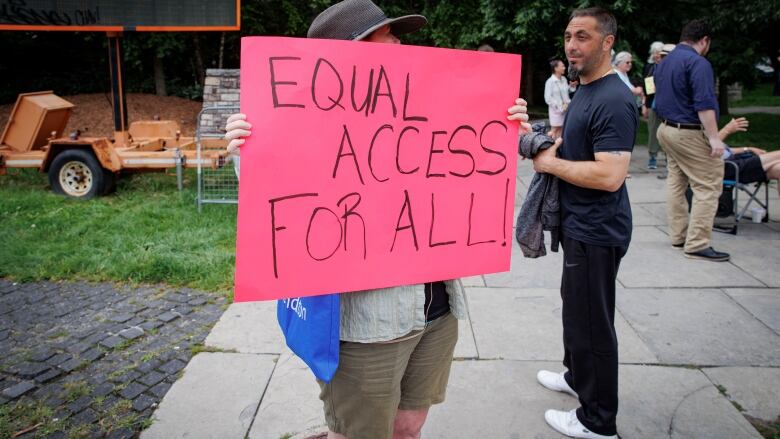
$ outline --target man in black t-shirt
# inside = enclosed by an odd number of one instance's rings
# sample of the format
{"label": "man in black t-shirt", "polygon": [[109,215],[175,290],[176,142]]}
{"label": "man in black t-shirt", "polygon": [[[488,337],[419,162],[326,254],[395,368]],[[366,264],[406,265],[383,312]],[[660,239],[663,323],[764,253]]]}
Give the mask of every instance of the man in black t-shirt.
{"label": "man in black t-shirt", "polygon": [[632,227],[631,210],[625,183],[639,118],[634,98],[610,66],[610,52],[614,43],[617,25],[613,16],[600,7],[573,11],[565,33],[565,49],[572,70],[579,74],[580,86],[569,107],[563,126],[563,138],[534,158],[534,170],[558,176],[560,181],[561,230],[564,253],[564,263],[561,287],[564,342],[564,365],[568,370],[563,373],[540,371],[536,377],[544,387],[577,396],[582,406],[569,412],[548,410],[544,419],[559,432],[575,438],[616,438],[618,358],[616,333],[614,328],[615,284],[619,264],[628,249]]}

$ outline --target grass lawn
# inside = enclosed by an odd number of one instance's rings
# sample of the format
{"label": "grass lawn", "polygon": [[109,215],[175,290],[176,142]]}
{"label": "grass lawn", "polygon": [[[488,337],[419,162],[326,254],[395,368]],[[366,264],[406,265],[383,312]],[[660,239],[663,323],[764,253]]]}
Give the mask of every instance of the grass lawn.
{"label": "grass lawn", "polygon": [[[768,151],[776,150],[780,150],[780,114],[754,113],[737,116],[724,116],[720,118],[719,125],[721,127],[727,123],[733,117],[746,117],[750,123],[749,130],[743,133],[738,133],[729,137],[726,142],[730,145],[735,147],[748,146],[753,146],[762,148]],[[647,145],[648,134],[647,123],[643,119],[638,127],[636,145]]]}
{"label": "grass lawn", "polygon": [[751,90],[743,87],[743,98],[738,101],[730,101],[729,105],[733,107],[760,106],[780,106],[780,96],[772,96],[772,94],[774,83],[758,83],[755,88]]}
{"label": "grass lawn", "polygon": [[115,194],[86,201],[77,201],[53,194],[48,186],[46,175],[33,170],[10,169],[7,175],[0,177],[0,276],[22,281],[53,279],[130,282],[135,283],[163,283],[212,291],[231,296],[235,255],[236,205],[206,205],[199,215],[196,203],[196,174],[192,171],[185,172],[185,191],[177,192],[175,175],[153,174],[139,174],[120,178]]}

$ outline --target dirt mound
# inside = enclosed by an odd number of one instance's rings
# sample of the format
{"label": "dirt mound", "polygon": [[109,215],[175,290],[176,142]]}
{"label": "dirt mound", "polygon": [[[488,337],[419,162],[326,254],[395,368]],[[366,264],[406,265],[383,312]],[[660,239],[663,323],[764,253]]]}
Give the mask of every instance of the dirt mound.
{"label": "dirt mound", "polygon": [[[148,94],[127,94],[128,123],[138,120],[152,120],[157,116],[162,120],[173,120],[179,123],[183,136],[194,136],[198,112],[202,109],[202,103],[178,97],[164,97]],[[95,137],[105,136],[109,137],[113,136],[113,120],[111,100],[111,94],[96,93],[61,97],[76,105],[64,134],[65,135],[77,129],[81,130],[84,135]],[[14,104],[0,105],[0,129],[4,129]]]}

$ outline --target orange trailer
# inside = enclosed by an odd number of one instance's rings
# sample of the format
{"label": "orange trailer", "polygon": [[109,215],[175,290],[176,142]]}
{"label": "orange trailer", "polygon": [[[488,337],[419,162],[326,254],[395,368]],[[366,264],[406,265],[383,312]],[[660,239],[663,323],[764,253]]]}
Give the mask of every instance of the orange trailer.
{"label": "orange trailer", "polygon": [[0,174],[5,174],[7,168],[36,168],[41,172],[47,172],[52,191],[75,198],[87,199],[114,191],[116,179],[121,172],[162,171],[172,168],[199,167],[221,168],[227,162],[226,141],[219,139],[202,139],[200,158],[197,153],[195,138],[181,136],[179,125],[174,121],[139,121],[131,123],[127,132],[117,132],[114,139],[103,137],[82,137],[78,131],[62,136],[75,105],[47,91],[19,95],[10,117],[0,139]]}

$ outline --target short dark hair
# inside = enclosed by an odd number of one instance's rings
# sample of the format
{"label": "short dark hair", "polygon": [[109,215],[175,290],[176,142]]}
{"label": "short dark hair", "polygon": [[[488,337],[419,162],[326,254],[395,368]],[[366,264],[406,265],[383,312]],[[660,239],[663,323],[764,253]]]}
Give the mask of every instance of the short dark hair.
{"label": "short dark hair", "polygon": [[570,16],[569,21],[575,18],[582,17],[593,17],[597,20],[601,33],[605,36],[612,35],[617,37],[617,23],[615,17],[608,11],[600,7],[590,7],[592,8],[577,9],[572,12]]}
{"label": "short dark hair", "polygon": [[554,73],[556,66],[557,68],[558,63],[563,63],[563,60],[557,57],[553,57],[549,59],[549,64],[552,72]]}
{"label": "short dark hair", "polygon": [[707,36],[711,36],[711,31],[707,22],[703,20],[697,19],[689,22],[682,28],[680,39],[681,42],[696,42]]}

